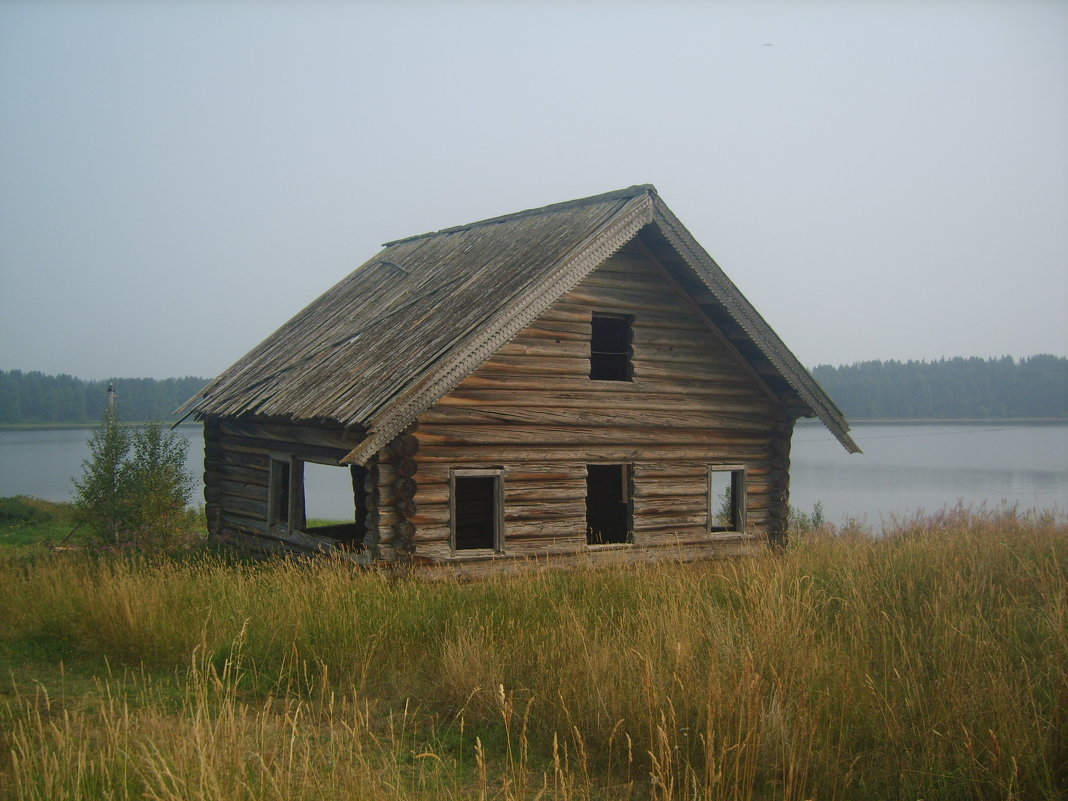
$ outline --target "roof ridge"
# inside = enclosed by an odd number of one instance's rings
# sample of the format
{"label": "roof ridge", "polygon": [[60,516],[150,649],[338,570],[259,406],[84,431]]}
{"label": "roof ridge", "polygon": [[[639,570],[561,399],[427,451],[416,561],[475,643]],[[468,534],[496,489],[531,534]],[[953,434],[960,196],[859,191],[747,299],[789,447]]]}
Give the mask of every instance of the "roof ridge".
{"label": "roof ridge", "polygon": [[611,200],[634,197],[643,194],[658,197],[655,185],[647,183],[586,197],[570,200],[524,210],[412,236],[404,237],[383,243],[383,247],[389,247],[402,243],[469,230],[481,226],[500,223],[517,219],[549,213]]}

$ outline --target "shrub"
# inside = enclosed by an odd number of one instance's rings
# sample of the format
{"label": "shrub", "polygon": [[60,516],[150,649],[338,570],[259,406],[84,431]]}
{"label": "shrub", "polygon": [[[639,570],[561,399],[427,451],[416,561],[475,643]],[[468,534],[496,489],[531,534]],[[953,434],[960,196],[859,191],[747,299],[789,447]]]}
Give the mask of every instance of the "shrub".
{"label": "shrub", "polygon": [[808,514],[801,510],[790,506],[788,514],[788,530],[793,534],[807,532],[822,528],[826,523],[822,501],[816,501],[812,513]]}
{"label": "shrub", "polygon": [[188,506],[194,490],[194,479],[185,469],[188,444],[186,440],[157,421],[152,421],[132,435],[132,454],[125,466],[125,482],[130,504],[129,529],[135,543],[146,548],[171,546],[194,526],[195,514]]}
{"label": "shrub", "polygon": [[113,409],[109,407],[100,425],[93,433],[89,441],[90,457],[82,462],[83,474],[80,481],[75,479],[74,517],[77,523],[85,527],[98,537],[118,544],[129,527],[130,501],[127,488],[125,465],[129,448],[129,438]]}
{"label": "shrub", "polygon": [[89,441],[90,457],[83,462],[83,477],[75,482],[75,519],[98,539],[116,545],[126,543],[144,549],[165,548],[174,545],[179,537],[194,527],[196,513],[188,508],[195,482],[184,468],[188,444],[180,435],[168,430],[160,422],[151,422],[130,435],[122,428],[113,409],[108,409],[102,422]]}
{"label": "shrub", "polygon": [[0,527],[42,523],[52,520],[53,515],[24,496],[0,497]]}

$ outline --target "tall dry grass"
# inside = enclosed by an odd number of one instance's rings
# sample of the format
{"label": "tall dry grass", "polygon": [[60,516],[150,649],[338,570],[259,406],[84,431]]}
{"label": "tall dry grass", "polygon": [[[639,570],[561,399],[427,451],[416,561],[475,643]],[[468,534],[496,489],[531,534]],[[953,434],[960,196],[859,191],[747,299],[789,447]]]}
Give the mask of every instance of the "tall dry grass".
{"label": "tall dry grass", "polygon": [[30,564],[0,561],[0,637],[17,660],[20,642],[55,641],[77,654],[84,674],[106,659],[113,673],[73,696],[22,681],[0,710],[8,735],[0,778],[20,798],[505,798],[802,799],[903,798],[1060,798],[1068,781],[1068,525],[1049,516],[958,509],[900,522],[882,539],[856,532],[808,534],[786,554],[698,564],[501,577],[470,584],[389,579],[323,561],[234,564],[215,557],[189,561],[44,559]]}

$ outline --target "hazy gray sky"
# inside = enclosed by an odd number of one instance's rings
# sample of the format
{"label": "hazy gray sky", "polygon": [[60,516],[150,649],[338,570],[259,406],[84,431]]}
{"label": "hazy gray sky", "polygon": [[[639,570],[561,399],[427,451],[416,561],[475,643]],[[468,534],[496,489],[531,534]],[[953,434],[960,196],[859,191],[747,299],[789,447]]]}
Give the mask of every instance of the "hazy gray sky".
{"label": "hazy gray sky", "polygon": [[1068,354],[1068,3],[1062,2],[517,3],[165,2],[35,2],[0,2],[0,368],[72,373],[83,377],[215,375],[393,238],[649,181],[805,364],[968,355]]}

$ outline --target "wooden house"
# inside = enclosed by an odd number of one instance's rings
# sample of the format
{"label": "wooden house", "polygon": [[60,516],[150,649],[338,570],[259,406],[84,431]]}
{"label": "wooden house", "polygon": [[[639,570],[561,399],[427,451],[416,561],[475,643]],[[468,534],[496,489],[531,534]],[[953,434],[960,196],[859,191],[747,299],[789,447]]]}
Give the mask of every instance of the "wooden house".
{"label": "wooden house", "polygon": [[[397,240],[323,294],[183,406],[205,422],[205,499],[210,531],[224,540],[267,551],[333,551],[366,561],[407,559],[453,565],[549,554],[614,559],[697,558],[757,541],[779,543],[786,536],[790,437],[796,418],[817,416],[849,452],[857,452],[843,414],[648,184]],[[310,527],[304,509],[305,464],[328,464],[351,474],[352,518],[338,525]]]}

